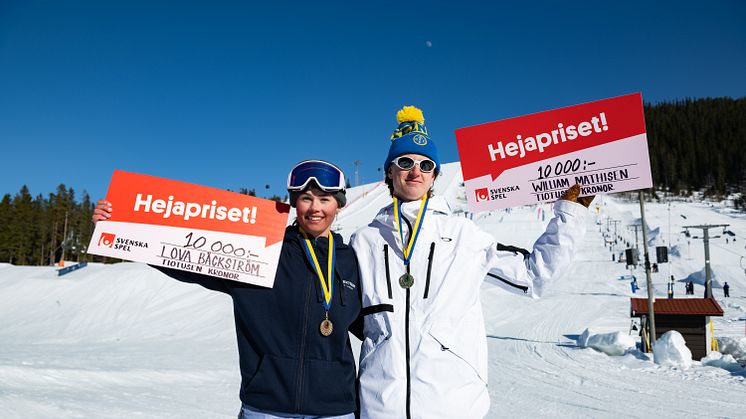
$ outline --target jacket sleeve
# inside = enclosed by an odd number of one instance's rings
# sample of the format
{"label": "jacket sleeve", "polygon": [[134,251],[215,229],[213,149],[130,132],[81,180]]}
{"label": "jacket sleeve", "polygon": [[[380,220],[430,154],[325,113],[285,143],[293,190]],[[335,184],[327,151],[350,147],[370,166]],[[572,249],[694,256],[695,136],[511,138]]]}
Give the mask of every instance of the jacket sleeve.
{"label": "jacket sleeve", "polygon": [[365,339],[364,334],[364,317],[361,312],[350,326],[348,330],[351,333],[359,340],[363,341]]}
{"label": "jacket sleeve", "polygon": [[205,288],[215,291],[217,291],[229,294],[230,292],[229,286],[227,280],[197,273],[168,268],[154,265],[148,265],[158,270],[172,278],[182,282],[198,284]]}
{"label": "jacket sleeve", "polygon": [[[357,317],[350,326],[348,330],[351,333],[359,340],[364,340],[363,330],[364,324],[364,317],[361,311],[359,312]],[[358,301],[362,302],[362,281],[357,253],[351,245],[350,246],[354,256],[356,281],[356,290]],[[354,240],[355,234],[354,233],[350,240],[350,244]]]}
{"label": "jacket sleeve", "polygon": [[585,233],[585,215],[588,209],[580,204],[559,199],[555,204],[554,209],[555,216],[549,223],[545,231],[536,241],[530,254],[525,255],[518,251],[504,250],[498,250],[496,243],[489,252],[487,260],[489,271],[487,275],[487,280],[517,293],[527,294],[533,298],[537,298],[541,296],[547,285],[563,275],[571,264],[578,245]]}

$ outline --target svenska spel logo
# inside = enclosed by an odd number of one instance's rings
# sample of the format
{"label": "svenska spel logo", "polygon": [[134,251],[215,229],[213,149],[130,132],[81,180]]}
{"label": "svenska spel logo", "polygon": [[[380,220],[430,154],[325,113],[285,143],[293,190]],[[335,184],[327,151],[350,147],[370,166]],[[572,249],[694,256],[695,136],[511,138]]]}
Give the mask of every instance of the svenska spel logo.
{"label": "svenska spel logo", "polygon": [[488,188],[482,188],[478,189],[475,189],[475,194],[476,202],[479,202],[489,200],[489,193]]}
{"label": "svenska spel logo", "polygon": [[103,231],[99,239],[98,244],[99,246],[103,246],[111,248],[113,247],[115,241],[116,235],[111,233],[103,233]]}

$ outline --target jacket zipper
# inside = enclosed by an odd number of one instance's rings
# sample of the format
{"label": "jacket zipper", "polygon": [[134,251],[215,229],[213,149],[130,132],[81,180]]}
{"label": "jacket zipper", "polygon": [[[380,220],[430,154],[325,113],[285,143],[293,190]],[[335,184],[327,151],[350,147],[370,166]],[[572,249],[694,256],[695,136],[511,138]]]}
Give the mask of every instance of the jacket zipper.
{"label": "jacket zipper", "polygon": [[[406,293],[405,329],[405,349],[406,371],[406,377],[407,381],[406,390],[406,418],[411,419],[411,376],[410,353],[409,319],[410,317],[410,306],[411,288],[407,288]],[[412,233],[412,226],[408,219],[403,214],[401,218],[405,221],[408,228],[407,241],[408,242]],[[410,274],[410,265],[406,264],[406,272]],[[401,246],[406,246],[403,242]]]}
{"label": "jacket zipper", "polygon": [[497,243],[496,249],[499,251],[507,251],[512,252],[515,254],[520,253],[523,255],[524,259],[528,258],[530,256],[530,252],[527,250],[516,246],[510,245],[504,245],[500,243]]}
{"label": "jacket zipper", "polygon": [[[405,333],[406,331],[405,340],[406,352],[407,382],[406,407],[406,415],[407,419],[411,419],[411,377],[410,354],[409,324],[410,309],[410,289],[406,289],[406,306],[407,308],[405,314]],[[409,272],[409,266],[407,266],[407,272]]]}
{"label": "jacket zipper", "polygon": [[301,333],[301,340],[299,350],[299,356],[298,375],[296,401],[296,412],[300,412],[302,404],[303,377],[304,361],[305,349],[308,324],[310,303],[309,302],[311,296],[312,282],[307,281],[304,312],[303,323],[303,327]]}
{"label": "jacket zipper", "polygon": [[497,275],[496,275],[489,272],[486,274],[491,277],[495,278],[506,284],[510,286],[521,290],[526,294],[528,290],[528,286],[523,286],[509,281]]}
{"label": "jacket zipper", "polygon": [[392,288],[391,283],[389,266],[388,249],[388,244],[384,244],[384,257],[386,272],[386,276],[388,291],[388,298],[391,299],[393,298],[392,293]]}
{"label": "jacket zipper", "polygon": [[426,281],[424,296],[423,298],[426,299],[428,298],[430,282],[431,275],[431,271],[433,259],[434,250],[435,246],[435,242],[431,242],[429,255],[428,258],[428,265]]}

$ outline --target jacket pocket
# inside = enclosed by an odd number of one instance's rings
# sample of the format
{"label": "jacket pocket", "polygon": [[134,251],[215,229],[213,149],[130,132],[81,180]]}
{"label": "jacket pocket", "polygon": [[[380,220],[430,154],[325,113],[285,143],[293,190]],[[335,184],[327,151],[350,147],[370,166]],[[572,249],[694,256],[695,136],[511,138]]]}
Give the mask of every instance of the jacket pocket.
{"label": "jacket pocket", "polygon": [[486,343],[483,320],[480,314],[481,310],[470,309],[462,318],[456,321],[436,321],[430,329],[429,334],[440,346],[441,351],[446,352],[452,356],[456,362],[461,362],[465,364],[486,384],[487,380]]}
{"label": "jacket pocket", "polygon": [[308,359],[305,362],[305,379],[302,411],[316,414],[331,415],[341,415],[354,412],[356,408],[356,392],[355,383],[356,373],[354,365],[331,361]]}
{"label": "jacket pocket", "polygon": [[295,372],[297,372],[298,360],[290,358],[283,358],[272,355],[264,355],[256,372],[246,386],[245,391],[250,400],[257,400],[257,404],[253,407],[263,408],[265,403],[269,402],[278,406],[292,406],[297,391],[294,385]]}
{"label": "jacket pocket", "polygon": [[364,334],[365,338],[362,344],[360,356],[360,363],[361,369],[365,360],[391,337],[391,318],[392,312],[385,311],[375,312],[364,317]]}

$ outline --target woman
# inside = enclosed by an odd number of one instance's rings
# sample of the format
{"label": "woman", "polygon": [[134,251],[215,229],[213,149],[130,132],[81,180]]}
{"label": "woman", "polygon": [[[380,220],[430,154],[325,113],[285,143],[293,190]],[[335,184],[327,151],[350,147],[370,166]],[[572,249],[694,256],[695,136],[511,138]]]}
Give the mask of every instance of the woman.
{"label": "woman", "polygon": [[[239,418],[283,418],[298,417],[353,418],[357,403],[354,360],[347,331],[352,331],[360,310],[359,276],[355,253],[330,229],[335,216],[346,203],[344,174],[339,168],[325,161],[310,160],[301,162],[290,172],[287,185],[291,205],[296,208],[297,221],[286,230],[273,288],[266,288],[185,271],[155,267],[171,277],[184,282],[196,283],[208,289],[229,294],[233,301],[242,380],[240,394],[242,406]],[[94,222],[109,219],[112,209],[111,204],[103,200],[98,202],[93,217]]]}
{"label": "woman", "polygon": [[[393,204],[382,208],[372,223],[356,232],[350,242],[359,257],[363,297],[364,334],[359,367],[361,417],[442,418],[476,418],[485,416],[490,405],[487,383],[487,351],[484,324],[479,295],[481,282],[489,271],[535,296],[539,295],[547,282],[559,276],[569,264],[576,244],[584,231],[582,216],[586,209],[577,203],[579,187],[574,185],[555,206],[555,217],[534,246],[534,251],[525,257],[515,248],[501,245],[465,217],[452,217],[446,201],[432,196],[432,188],[440,167],[437,150],[426,129],[422,112],[415,107],[404,107],[397,116],[399,126],[392,136],[392,142],[384,164],[385,179],[392,196]],[[592,199],[579,198],[587,208]]]}

